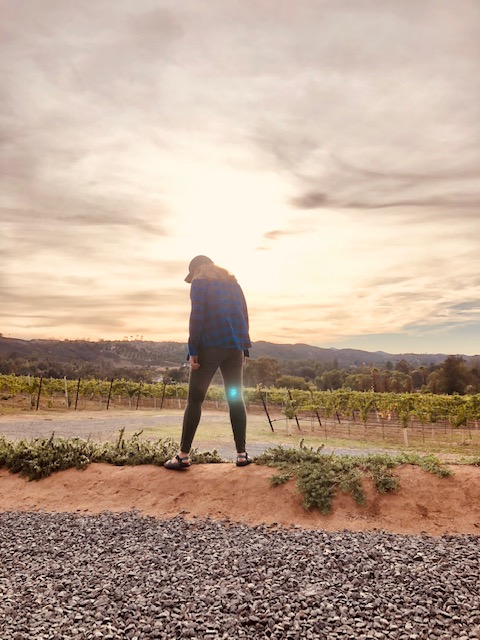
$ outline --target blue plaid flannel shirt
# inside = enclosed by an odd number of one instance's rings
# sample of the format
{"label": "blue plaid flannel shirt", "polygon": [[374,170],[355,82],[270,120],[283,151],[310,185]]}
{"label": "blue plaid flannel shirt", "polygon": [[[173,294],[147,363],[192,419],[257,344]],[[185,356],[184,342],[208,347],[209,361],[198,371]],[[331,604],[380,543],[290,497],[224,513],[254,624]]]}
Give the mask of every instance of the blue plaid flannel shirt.
{"label": "blue plaid flannel shirt", "polygon": [[198,278],[192,281],[190,295],[192,305],[189,326],[188,356],[198,355],[200,347],[218,347],[242,349],[247,357],[251,345],[249,334],[249,324],[247,306],[241,287],[235,280],[229,281],[210,280]]}

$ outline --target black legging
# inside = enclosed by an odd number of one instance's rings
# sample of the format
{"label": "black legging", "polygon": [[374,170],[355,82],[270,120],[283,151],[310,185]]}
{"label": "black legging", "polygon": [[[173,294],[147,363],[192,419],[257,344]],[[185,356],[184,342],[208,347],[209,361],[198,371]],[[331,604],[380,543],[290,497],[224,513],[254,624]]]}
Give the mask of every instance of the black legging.
{"label": "black legging", "polygon": [[213,376],[219,367],[223,378],[230,415],[230,419],[237,452],[241,453],[245,452],[246,427],[246,411],[243,396],[243,369],[244,355],[242,350],[236,349],[214,347],[202,348],[197,359],[200,365],[199,369],[192,370],[190,374],[188,398],[184,415],[181,444],[181,452],[189,453],[201,416],[201,408]]}

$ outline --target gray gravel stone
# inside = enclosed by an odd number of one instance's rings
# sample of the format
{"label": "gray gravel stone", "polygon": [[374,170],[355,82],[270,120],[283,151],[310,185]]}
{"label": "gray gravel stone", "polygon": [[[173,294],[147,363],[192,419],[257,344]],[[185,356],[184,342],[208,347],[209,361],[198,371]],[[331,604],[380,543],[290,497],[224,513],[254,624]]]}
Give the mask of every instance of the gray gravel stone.
{"label": "gray gravel stone", "polygon": [[126,638],[130,640],[192,638],[208,639],[247,638],[339,640],[454,640],[478,638],[480,625],[480,538],[473,536],[403,536],[379,532],[367,533],[284,530],[207,520],[187,522],[180,518],[163,521],[133,513],[92,515],[25,513],[0,513],[0,640],[42,640]]}

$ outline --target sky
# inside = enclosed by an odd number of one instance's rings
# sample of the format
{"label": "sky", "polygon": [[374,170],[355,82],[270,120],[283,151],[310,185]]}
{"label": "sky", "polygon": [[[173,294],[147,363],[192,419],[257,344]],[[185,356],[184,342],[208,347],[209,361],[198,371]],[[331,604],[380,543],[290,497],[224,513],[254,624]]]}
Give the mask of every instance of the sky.
{"label": "sky", "polygon": [[480,3],[476,0],[170,0],[0,0],[0,333],[14,338],[188,340],[189,286],[184,281],[191,258],[203,253],[238,277],[249,306],[251,340],[404,353],[478,354],[480,350]]}

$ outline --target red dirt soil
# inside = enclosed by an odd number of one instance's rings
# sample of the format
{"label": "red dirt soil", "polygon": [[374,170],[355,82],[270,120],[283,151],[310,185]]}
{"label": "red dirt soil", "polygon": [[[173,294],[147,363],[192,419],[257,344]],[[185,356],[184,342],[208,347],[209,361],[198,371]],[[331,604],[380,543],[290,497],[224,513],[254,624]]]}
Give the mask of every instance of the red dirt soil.
{"label": "red dirt soil", "polygon": [[45,479],[30,482],[5,470],[0,470],[0,511],[30,511],[99,513],[103,511],[120,512],[133,510],[159,518],[168,518],[179,515],[188,519],[207,517],[252,525],[262,524],[337,531],[345,529],[355,531],[378,530],[404,534],[480,534],[480,467],[452,465],[453,476],[441,479],[409,464],[396,469],[400,481],[400,490],[396,493],[378,494],[368,479],[363,482],[368,502],[363,506],[357,505],[351,496],[340,494],[336,497],[331,515],[323,515],[315,510],[308,512],[302,507],[302,496],[297,493],[295,480],[273,488],[268,479],[278,471],[254,464],[241,469],[230,463],[194,465],[186,471],[171,471],[155,466],[119,467],[103,464],[92,464],[83,471],[73,469],[57,473]]}

